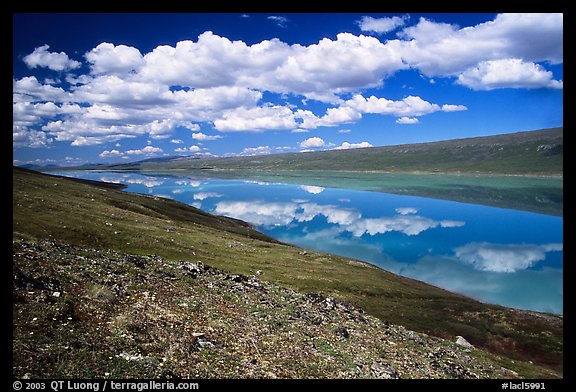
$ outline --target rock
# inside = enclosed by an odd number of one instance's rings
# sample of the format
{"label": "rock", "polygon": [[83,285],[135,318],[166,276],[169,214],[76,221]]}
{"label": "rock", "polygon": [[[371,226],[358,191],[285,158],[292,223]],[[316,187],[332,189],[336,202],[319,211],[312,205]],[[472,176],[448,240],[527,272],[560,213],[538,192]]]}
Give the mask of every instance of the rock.
{"label": "rock", "polygon": [[398,379],[399,375],[397,371],[390,365],[384,364],[378,362],[374,362],[370,367],[371,374],[376,378],[383,379]]}
{"label": "rock", "polygon": [[419,334],[413,331],[407,331],[406,333],[407,337],[419,345],[424,345],[426,344],[426,340],[422,338]]}
{"label": "rock", "polygon": [[247,281],[248,279],[246,276],[242,275],[234,274],[230,274],[232,275],[226,275],[225,279],[227,280],[231,280],[238,283]]}
{"label": "rock", "polygon": [[336,308],[336,301],[333,297],[329,296],[324,300],[325,304],[325,309],[328,310],[332,310]]}
{"label": "rock", "polygon": [[149,262],[145,258],[137,256],[127,255],[124,257],[124,261],[133,264],[139,268],[144,269],[146,265]]}
{"label": "rock", "polygon": [[349,333],[347,329],[343,327],[340,327],[336,329],[336,333],[341,336],[345,339],[347,339],[350,337]]}
{"label": "rock", "polygon": [[265,288],[264,287],[260,282],[259,278],[257,276],[253,275],[251,275],[251,277],[250,275],[245,283],[244,281],[244,284],[254,289],[258,290],[262,290]]}
{"label": "rock", "polygon": [[463,378],[478,378],[477,374],[472,373],[466,369],[459,365],[450,361],[446,361],[443,366],[443,370],[451,376],[458,379]]}
{"label": "rock", "polygon": [[195,341],[195,347],[200,350],[210,348],[218,348],[220,349],[224,347],[220,344],[207,338],[205,334],[203,333],[193,333],[192,335],[196,338]]}
{"label": "rock", "polygon": [[502,367],[502,372],[507,376],[513,378],[518,378],[519,374],[516,372],[512,370]]}
{"label": "rock", "polygon": [[206,268],[202,262],[198,261],[197,263],[185,262],[184,262],[177,268],[183,269],[189,273],[193,275],[197,275],[202,273],[205,272]]}
{"label": "rock", "polygon": [[117,356],[120,357],[128,361],[141,361],[146,359],[147,358],[139,354],[134,355],[126,353],[122,353]]}
{"label": "rock", "polygon": [[475,347],[466,340],[466,339],[461,336],[456,336],[456,340],[455,343],[463,347],[468,348],[473,348]]}
{"label": "rock", "polygon": [[306,295],[308,299],[309,299],[314,303],[319,303],[325,300],[325,298],[323,295],[315,293],[311,293]]}

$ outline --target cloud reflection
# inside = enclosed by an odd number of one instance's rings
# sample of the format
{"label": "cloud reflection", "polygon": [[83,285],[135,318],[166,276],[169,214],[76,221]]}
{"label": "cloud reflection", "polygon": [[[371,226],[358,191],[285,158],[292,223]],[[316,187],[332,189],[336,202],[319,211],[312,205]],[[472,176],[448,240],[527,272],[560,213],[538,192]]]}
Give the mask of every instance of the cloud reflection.
{"label": "cloud reflection", "polygon": [[203,184],[202,183],[201,181],[191,180],[177,180],[176,179],[175,184],[185,186],[198,187]]}
{"label": "cloud reflection", "polygon": [[426,282],[448,290],[466,295],[484,302],[501,304],[510,307],[562,314],[563,310],[563,273],[561,268],[555,268],[545,267],[541,270],[519,270],[515,272],[513,278],[508,274],[479,270],[468,264],[457,261],[454,257],[426,255],[413,263],[398,262],[391,259],[381,260],[374,263],[382,268],[392,272]]}
{"label": "cloud reflection", "polygon": [[[372,218],[363,218],[361,213],[357,210],[352,208],[346,208],[333,205],[324,205],[308,202],[275,202],[253,201],[223,201],[216,204],[215,210],[217,214],[226,215],[258,225],[265,226],[286,226],[293,222],[308,222],[319,216],[324,216],[328,223],[336,224],[340,231],[347,231],[358,237],[366,234],[373,235],[396,231],[411,236],[417,235],[426,230],[438,227],[446,228],[463,226],[465,222],[449,220],[438,221],[423,216],[415,215],[416,209],[403,209],[404,215],[396,215],[388,217]],[[404,210],[410,211],[408,215]]]}
{"label": "cloud reflection", "polygon": [[193,194],[193,198],[195,200],[200,200],[200,201],[204,200],[208,198],[218,198],[223,196],[223,195],[218,193],[212,192],[201,192]]}
{"label": "cloud reflection", "polygon": [[546,258],[546,252],[563,251],[563,245],[558,243],[553,243],[540,245],[532,244],[499,244],[483,242],[473,242],[454,249],[455,256],[458,260],[471,265],[477,270],[494,272],[509,273],[527,269]]}
{"label": "cloud reflection", "polygon": [[326,189],[323,187],[316,186],[300,185],[299,188],[309,193],[314,194],[318,194],[324,191]]}
{"label": "cloud reflection", "polygon": [[459,227],[464,225],[464,222],[454,221],[438,221],[428,218],[416,215],[400,215],[396,216],[373,219],[365,219],[359,220],[348,228],[356,236],[360,236],[366,233],[372,235],[381,234],[392,231],[398,231],[410,236],[417,235],[426,230],[437,227]]}
{"label": "cloud reflection", "polygon": [[150,188],[164,184],[164,181],[150,178],[143,178],[134,177],[130,178],[126,178],[124,181],[129,184],[133,184],[144,185],[149,188]]}
{"label": "cloud reflection", "polygon": [[246,221],[256,225],[269,226],[282,226],[290,224],[295,218],[297,209],[299,209],[299,204],[294,203],[274,202],[252,201],[248,202],[244,201],[223,201],[216,204],[215,213],[228,216]]}
{"label": "cloud reflection", "polygon": [[415,214],[419,211],[418,210],[417,208],[407,207],[404,207],[400,208],[396,208],[395,210],[398,214],[402,215]]}

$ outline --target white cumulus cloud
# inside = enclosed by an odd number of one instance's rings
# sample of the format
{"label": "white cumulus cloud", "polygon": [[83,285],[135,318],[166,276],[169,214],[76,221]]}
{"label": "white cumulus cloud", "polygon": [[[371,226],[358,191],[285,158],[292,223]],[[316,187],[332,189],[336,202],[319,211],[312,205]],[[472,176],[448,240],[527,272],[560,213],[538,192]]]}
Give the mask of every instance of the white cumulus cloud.
{"label": "white cumulus cloud", "polygon": [[161,148],[157,147],[150,146],[146,146],[146,147],[136,150],[127,150],[125,153],[129,155],[152,155],[164,152]]}
{"label": "white cumulus cloud", "polygon": [[118,150],[115,149],[111,150],[105,150],[101,153],[99,155],[100,158],[121,158],[125,156],[124,153],[123,153]]}
{"label": "white cumulus cloud", "polygon": [[417,124],[419,123],[419,119],[414,117],[408,117],[405,116],[397,118],[395,122],[399,124]]}
{"label": "white cumulus cloud", "polygon": [[465,111],[468,109],[465,105],[459,105],[447,104],[443,104],[441,110],[445,112]]}
{"label": "white cumulus cloud", "polygon": [[267,107],[258,107],[247,109],[242,107],[223,113],[222,118],[216,119],[214,123],[215,128],[220,131],[247,131],[260,132],[270,130],[284,130],[297,128],[293,113],[289,108],[281,106],[271,106]]}
{"label": "white cumulus cloud", "polygon": [[368,16],[363,16],[357,23],[362,31],[370,32],[374,32],[380,34],[386,33],[394,30],[404,25],[410,16],[406,15],[401,17],[395,16],[391,17],[375,18]]}
{"label": "white cumulus cloud", "polygon": [[321,138],[317,137],[311,137],[299,143],[300,148],[315,148],[322,147],[326,145],[325,141]]}
{"label": "white cumulus cloud", "polygon": [[538,64],[530,62],[525,62],[520,59],[501,59],[499,60],[485,61],[481,62],[476,66],[468,69],[459,75],[457,81],[460,84],[471,88],[475,90],[490,90],[498,88],[540,88],[545,87],[557,89],[563,88],[563,81],[554,80],[552,72],[546,70]]}
{"label": "white cumulus cloud", "polygon": [[116,46],[111,43],[103,42],[85,54],[85,58],[91,65],[91,72],[94,74],[126,74],[132,71],[137,71],[143,64],[143,56],[137,48],[121,45]]}
{"label": "white cumulus cloud", "polygon": [[207,141],[221,139],[222,137],[223,136],[215,135],[207,135],[201,132],[197,132],[199,133],[193,133],[192,136],[193,139],[201,141]]}
{"label": "white cumulus cloud", "polygon": [[[558,13],[510,13],[497,15],[495,19],[473,26],[464,28],[444,23],[438,23],[422,17],[416,25],[405,28],[400,36],[404,39],[388,42],[392,49],[402,54],[403,58],[414,68],[418,69],[427,77],[444,76],[458,76],[470,69],[476,68],[483,62],[503,60],[517,58],[527,63],[546,62],[557,64],[563,62],[563,15]],[[545,80],[540,87],[548,87]]]}
{"label": "white cumulus cloud", "polygon": [[256,147],[252,147],[244,148],[240,154],[241,155],[251,156],[254,155],[262,155],[269,154],[273,151],[272,150],[269,146],[260,146]]}
{"label": "white cumulus cloud", "polygon": [[196,145],[193,145],[187,148],[178,148],[174,150],[175,152],[180,153],[186,153],[191,152],[196,153],[201,151],[201,149],[200,147]]}
{"label": "white cumulus cloud", "polygon": [[359,143],[355,143],[343,142],[341,145],[334,148],[336,150],[342,150],[360,148],[364,148],[373,147],[373,145],[366,141],[364,141]]}
{"label": "white cumulus cloud", "polygon": [[56,53],[47,51],[51,47],[48,45],[44,45],[39,47],[38,47],[31,53],[23,57],[23,60],[29,68],[44,67],[56,71],[66,71],[79,68],[82,64],[80,62],[70,59],[65,52]]}
{"label": "white cumulus cloud", "polygon": [[399,101],[395,101],[384,98],[379,98],[372,96],[365,98],[361,95],[358,94],[346,102],[346,106],[353,108],[363,113],[370,113],[387,114],[399,116],[421,116],[441,110],[440,106],[429,102],[417,96],[409,96]]}

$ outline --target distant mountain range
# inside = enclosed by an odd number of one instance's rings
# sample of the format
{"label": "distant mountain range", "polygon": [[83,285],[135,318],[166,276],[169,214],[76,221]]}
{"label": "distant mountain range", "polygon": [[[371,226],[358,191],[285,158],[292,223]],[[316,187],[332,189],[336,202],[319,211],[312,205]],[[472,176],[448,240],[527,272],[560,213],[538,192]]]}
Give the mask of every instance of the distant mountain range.
{"label": "distant mountain range", "polygon": [[337,150],[220,158],[176,157],[153,158],[130,163],[106,165],[83,166],[84,170],[90,168],[124,170],[168,170],[179,169],[275,171],[294,170],[378,172],[464,173],[537,175],[563,175],[563,127],[545,129],[489,136],[459,139],[435,142],[342,150]]}

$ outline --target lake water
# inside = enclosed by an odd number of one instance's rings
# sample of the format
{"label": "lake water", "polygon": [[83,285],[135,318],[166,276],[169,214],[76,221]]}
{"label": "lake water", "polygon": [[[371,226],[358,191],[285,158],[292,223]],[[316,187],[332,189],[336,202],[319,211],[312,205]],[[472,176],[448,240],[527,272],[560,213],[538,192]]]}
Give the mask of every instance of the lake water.
{"label": "lake water", "polygon": [[252,223],[258,230],[286,243],[366,261],[392,272],[420,280],[486,302],[517,308],[563,314],[563,218],[559,216],[414,196],[315,186],[245,180],[158,175],[144,175],[139,173],[79,171],[58,173],[64,175],[127,184],[127,191],[171,198],[214,214],[230,216]]}

